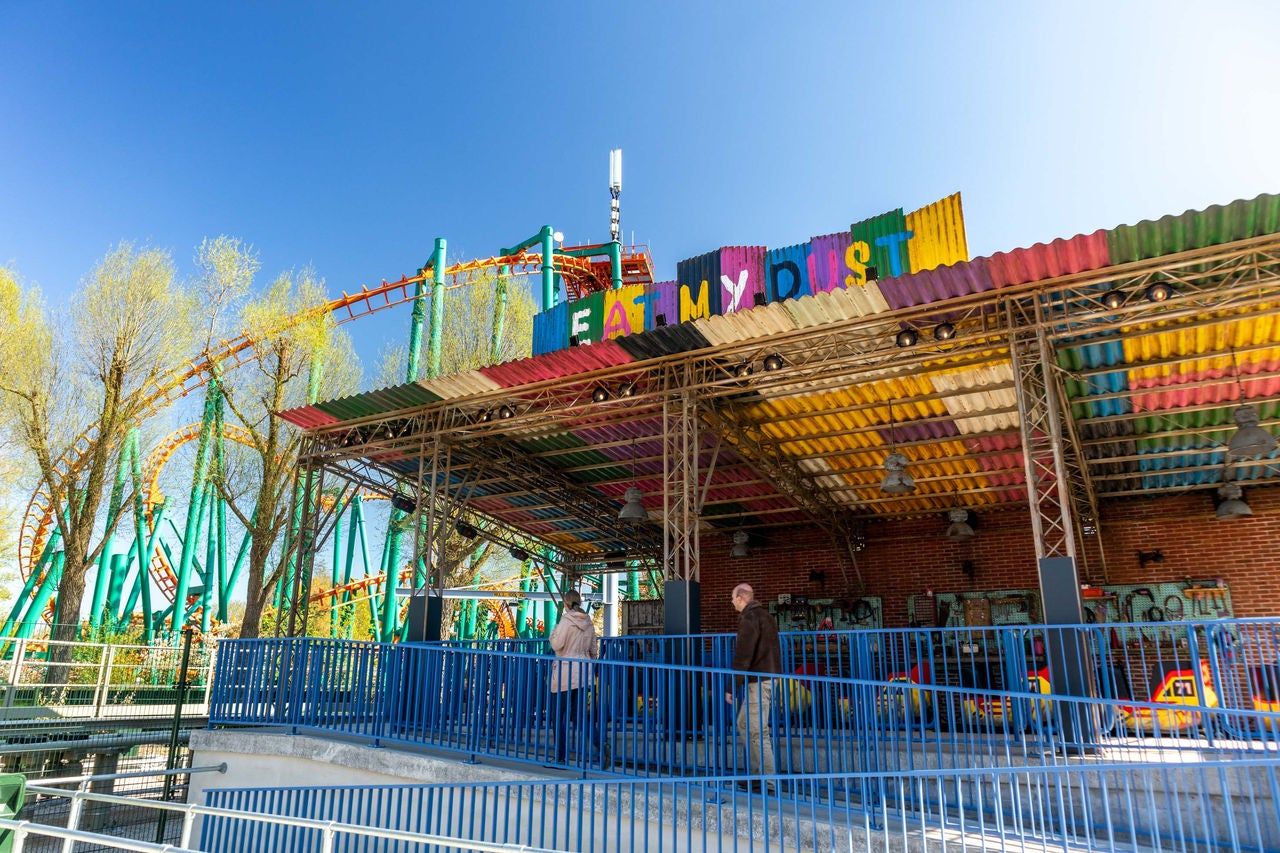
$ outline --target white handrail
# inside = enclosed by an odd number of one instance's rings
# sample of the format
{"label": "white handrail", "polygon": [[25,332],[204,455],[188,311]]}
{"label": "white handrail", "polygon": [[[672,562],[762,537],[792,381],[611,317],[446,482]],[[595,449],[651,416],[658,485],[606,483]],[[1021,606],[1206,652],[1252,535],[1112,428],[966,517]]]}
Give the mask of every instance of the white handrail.
{"label": "white handrail", "polygon": [[[276,825],[316,830],[321,834],[326,851],[330,849],[334,836],[339,833],[385,839],[465,848],[487,853],[563,853],[550,848],[502,844],[427,833],[418,833],[338,822],[288,816],[270,815],[247,811],[134,798],[83,791],[70,791],[29,784],[26,789],[29,793],[72,800],[73,814],[78,800],[161,810],[183,815],[183,828],[179,844],[188,845],[195,817],[225,817]],[[122,850],[165,851],[188,851],[187,847],[166,847],[151,845],[143,847],[118,847]],[[93,840],[104,839],[112,842],[125,841],[116,837],[94,835]],[[8,824],[30,824],[24,821],[1,821],[0,826]]]}

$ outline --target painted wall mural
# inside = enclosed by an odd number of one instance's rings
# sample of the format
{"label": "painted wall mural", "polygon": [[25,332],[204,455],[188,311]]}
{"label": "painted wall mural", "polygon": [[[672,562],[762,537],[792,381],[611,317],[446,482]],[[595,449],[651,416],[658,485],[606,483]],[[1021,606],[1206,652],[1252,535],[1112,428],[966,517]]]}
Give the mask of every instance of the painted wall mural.
{"label": "painted wall mural", "polygon": [[580,346],[669,325],[848,287],[877,287],[886,280],[969,259],[960,197],[957,193],[906,215],[899,209],[851,224],[847,231],[815,237],[805,243],[771,250],[764,247],[725,247],[677,263],[676,280],[610,290],[558,305],[535,316],[533,350],[537,354],[566,348],[573,337]]}

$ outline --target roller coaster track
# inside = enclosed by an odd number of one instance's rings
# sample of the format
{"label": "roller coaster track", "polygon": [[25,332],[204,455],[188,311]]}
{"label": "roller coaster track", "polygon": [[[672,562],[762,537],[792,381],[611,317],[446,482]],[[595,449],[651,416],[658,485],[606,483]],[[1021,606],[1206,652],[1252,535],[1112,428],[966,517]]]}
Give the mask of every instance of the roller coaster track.
{"label": "roller coaster track", "polygon": [[[347,595],[352,599],[369,590],[382,587],[387,580],[384,573],[363,578],[312,594],[308,600],[309,604],[329,600],[331,606],[335,605],[340,596]],[[517,626],[508,601],[504,600],[485,600],[485,606],[499,626],[499,638],[513,638],[517,636]],[[400,571],[399,583],[411,582],[415,571],[411,568]]]}
{"label": "roller coaster track", "polygon": [[[137,392],[143,399],[138,416],[141,420],[205,386],[213,375],[215,366],[224,372],[255,361],[257,340],[245,333],[196,358],[180,364]],[[419,274],[357,291],[283,318],[260,334],[264,339],[319,317],[330,316],[339,325],[414,301],[418,284],[430,285],[430,272],[425,270]],[[47,483],[42,482],[25,509],[19,537],[18,563],[24,580],[32,573],[54,526],[56,508]],[[523,276],[541,272],[541,254],[520,253],[458,263],[444,269],[448,289],[465,286],[506,267],[508,276]],[[556,267],[574,293],[601,289],[600,265],[585,259],[557,255]],[[78,437],[54,466],[60,480],[80,469],[99,426],[94,424]],[[634,257],[624,256],[625,260],[634,263]]]}

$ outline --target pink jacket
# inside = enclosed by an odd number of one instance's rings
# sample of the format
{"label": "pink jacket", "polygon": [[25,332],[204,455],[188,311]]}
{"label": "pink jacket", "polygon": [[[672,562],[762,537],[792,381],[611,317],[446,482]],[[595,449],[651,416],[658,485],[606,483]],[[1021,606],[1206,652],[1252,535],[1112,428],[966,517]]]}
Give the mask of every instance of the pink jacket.
{"label": "pink jacket", "polygon": [[565,611],[550,637],[550,644],[557,657],[552,666],[549,690],[554,693],[575,689],[589,685],[591,665],[577,661],[593,659],[597,656],[597,642],[591,617],[581,610],[570,609]]}

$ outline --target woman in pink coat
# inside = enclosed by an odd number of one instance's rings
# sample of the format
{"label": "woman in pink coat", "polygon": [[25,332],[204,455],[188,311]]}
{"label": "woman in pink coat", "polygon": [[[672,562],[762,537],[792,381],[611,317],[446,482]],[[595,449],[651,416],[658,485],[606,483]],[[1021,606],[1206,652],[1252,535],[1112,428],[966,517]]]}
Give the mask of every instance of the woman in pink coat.
{"label": "woman in pink coat", "polygon": [[[581,608],[581,597],[577,591],[569,590],[563,595],[564,611],[550,637],[550,644],[558,659],[552,664],[550,681],[552,726],[555,750],[555,764],[562,765],[566,763],[571,734],[580,745],[585,734],[594,755],[601,755],[599,734],[592,720],[595,715],[589,704],[593,679],[592,664],[587,662],[597,657],[597,639],[592,618]],[[587,722],[586,731],[579,724]]]}

